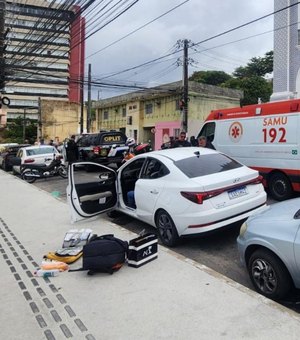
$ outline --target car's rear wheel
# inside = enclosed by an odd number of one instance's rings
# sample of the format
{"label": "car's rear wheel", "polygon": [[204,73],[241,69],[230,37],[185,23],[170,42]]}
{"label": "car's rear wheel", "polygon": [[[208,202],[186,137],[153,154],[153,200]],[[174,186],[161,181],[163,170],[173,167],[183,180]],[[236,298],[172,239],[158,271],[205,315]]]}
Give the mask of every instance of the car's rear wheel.
{"label": "car's rear wheel", "polygon": [[273,253],[265,249],[257,249],[251,256],[249,260],[248,266],[248,270],[250,278],[256,290],[261,294],[269,298],[274,299],[280,299],[287,295],[287,293],[291,290],[292,286],[292,281],[290,275],[282,261]]}
{"label": "car's rear wheel", "polygon": [[21,175],[22,179],[29,183],[34,183],[36,181],[36,177],[34,177],[34,174],[32,170],[25,170]]}
{"label": "car's rear wheel", "polygon": [[156,216],[155,223],[156,221],[156,226],[158,230],[158,233],[162,243],[168,247],[172,247],[176,246],[179,242],[179,238],[177,230],[175,225],[170,215],[164,210],[159,210]]}
{"label": "car's rear wheel", "polygon": [[271,176],[268,182],[268,186],[271,196],[275,199],[279,201],[282,201],[291,198],[293,191],[291,184],[288,178],[288,177],[283,174],[278,172],[272,175]]}
{"label": "car's rear wheel", "polygon": [[9,171],[9,168],[5,160],[3,160],[2,165],[2,169],[5,171]]}

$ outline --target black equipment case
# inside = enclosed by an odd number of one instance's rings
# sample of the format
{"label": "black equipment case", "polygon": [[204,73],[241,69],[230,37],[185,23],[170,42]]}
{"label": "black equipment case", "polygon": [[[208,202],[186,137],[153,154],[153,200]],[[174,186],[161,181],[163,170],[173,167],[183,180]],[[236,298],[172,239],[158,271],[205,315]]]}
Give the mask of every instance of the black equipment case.
{"label": "black equipment case", "polygon": [[157,258],[158,244],[157,235],[153,234],[148,233],[148,234],[143,235],[129,241],[128,257],[127,260],[129,266],[137,268]]}

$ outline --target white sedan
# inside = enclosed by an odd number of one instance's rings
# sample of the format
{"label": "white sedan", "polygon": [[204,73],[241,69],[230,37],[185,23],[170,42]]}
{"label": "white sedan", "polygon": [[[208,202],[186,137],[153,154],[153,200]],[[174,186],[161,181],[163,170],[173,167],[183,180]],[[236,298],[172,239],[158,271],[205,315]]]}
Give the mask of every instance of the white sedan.
{"label": "white sedan", "polygon": [[49,164],[53,159],[55,157],[60,155],[59,151],[53,146],[49,145],[42,145],[38,146],[29,146],[20,148],[17,153],[16,158],[19,158],[21,162],[21,165],[14,165],[13,166],[13,171],[16,175],[20,173],[21,166],[22,165],[25,164]]}
{"label": "white sedan", "polygon": [[117,172],[107,167],[97,165],[100,169],[90,174],[82,173],[79,168],[75,171],[78,166],[92,163],[75,163],[71,165],[67,194],[73,222],[105,212],[112,210],[120,211],[145,222],[157,228],[162,243],[168,246],[175,246],[178,242],[180,237],[208,232],[245,219],[249,216],[261,210],[266,204],[266,195],[258,172],[247,167],[217,151],[209,149],[196,147],[185,147],[155,151],[139,155],[126,162]]}

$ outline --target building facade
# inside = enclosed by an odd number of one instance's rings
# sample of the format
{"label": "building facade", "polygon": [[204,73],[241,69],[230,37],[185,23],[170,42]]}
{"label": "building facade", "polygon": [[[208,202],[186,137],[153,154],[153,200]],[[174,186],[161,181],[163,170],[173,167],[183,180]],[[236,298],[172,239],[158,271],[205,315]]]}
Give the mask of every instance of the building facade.
{"label": "building facade", "polygon": [[[154,149],[159,149],[163,143],[167,141],[171,136],[175,137],[179,136],[182,124],[183,114],[181,105],[182,91],[182,82],[176,82],[161,86],[139,91],[94,102],[93,106],[96,111],[96,119],[93,126],[94,131],[116,129],[124,132],[129,137],[133,137],[138,143],[151,141]],[[188,107],[188,136],[197,135],[206,117],[213,109],[239,106],[243,94],[241,91],[193,82],[189,82],[188,87],[189,98]]]}
{"label": "building facade", "polygon": [[[299,20],[300,16],[300,10],[299,5],[295,5],[285,10],[279,12],[274,15],[274,66],[273,89],[273,93],[271,97],[271,101],[296,98],[300,98],[300,33],[300,24]],[[295,0],[274,0],[274,12],[278,11],[283,8],[290,6],[298,2]]]}
{"label": "building facade", "polygon": [[79,13],[79,8],[75,7],[64,10],[59,1],[31,0],[7,0],[5,4],[4,19],[4,88],[0,89],[2,94],[10,98],[10,105],[6,108],[8,120],[23,115],[26,110],[26,117],[41,120],[40,101],[42,99],[73,102],[80,105],[81,99],[80,80],[84,79],[84,64],[85,46],[84,42],[85,22]]}

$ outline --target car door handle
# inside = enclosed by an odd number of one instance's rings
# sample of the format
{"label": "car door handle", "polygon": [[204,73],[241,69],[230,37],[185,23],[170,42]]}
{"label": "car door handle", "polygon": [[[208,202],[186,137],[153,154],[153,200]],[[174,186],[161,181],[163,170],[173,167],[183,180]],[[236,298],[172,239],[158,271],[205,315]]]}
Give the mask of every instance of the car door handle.
{"label": "car door handle", "polygon": [[155,189],[153,190],[151,190],[150,193],[154,194],[158,194],[159,192]]}

